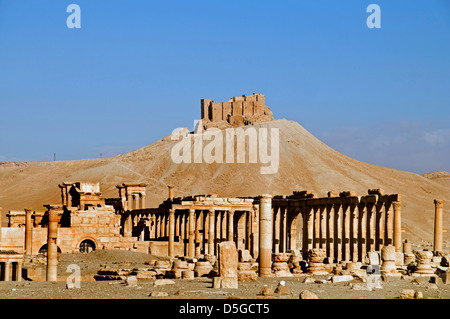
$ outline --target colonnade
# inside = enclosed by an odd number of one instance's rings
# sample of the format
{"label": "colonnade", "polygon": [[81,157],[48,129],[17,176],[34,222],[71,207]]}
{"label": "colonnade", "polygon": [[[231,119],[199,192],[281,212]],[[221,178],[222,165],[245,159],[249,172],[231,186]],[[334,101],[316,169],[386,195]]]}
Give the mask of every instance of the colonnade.
{"label": "colonnade", "polygon": [[[349,196],[342,192],[340,197],[315,198],[277,197],[273,198],[273,212],[274,216],[273,231],[273,252],[278,253],[301,248],[304,253],[313,248],[321,248],[326,250],[328,258],[335,262],[342,261],[362,261],[368,251],[379,251],[385,245],[394,245],[397,251],[401,251],[401,195],[385,195],[371,194],[361,197]],[[303,225],[299,230],[298,224]]]}

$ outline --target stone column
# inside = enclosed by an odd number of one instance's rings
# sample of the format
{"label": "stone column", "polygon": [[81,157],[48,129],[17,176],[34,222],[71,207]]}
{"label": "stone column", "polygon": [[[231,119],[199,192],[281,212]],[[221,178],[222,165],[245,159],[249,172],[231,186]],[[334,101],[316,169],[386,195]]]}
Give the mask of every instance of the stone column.
{"label": "stone column", "polygon": [[386,202],[384,206],[385,206],[385,245],[393,245],[393,215],[392,206],[390,202]]}
{"label": "stone column", "polygon": [[228,209],[228,228],[227,241],[234,241],[234,213],[235,213],[234,209],[230,209],[229,211]]}
{"label": "stone column", "polygon": [[325,249],[327,248],[327,233],[326,226],[327,222],[326,213],[326,205],[321,205],[319,209],[320,219],[320,234],[319,239],[320,245],[319,243],[320,248]]}
{"label": "stone column", "polygon": [[188,256],[192,258],[195,257],[195,236],[194,238],[195,232],[195,209],[189,209],[189,230],[188,249]]}
{"label": "stone column", "polygon": [[214,249],[215,229],[214,220],[215,222],[215,211],[214,209],[210,209],[209,212],[209,228],[208,249],[208,253],[212,255],[214,255]]}
{"label": "stone column", "polygon": [[343,237],[344,253],[344,260],[346,261],[350,261],[350,223],[351,225],[350,219],[350,215],[351,213],[349,209],[351,207],[348,205],[343,205],[343,215],[344,221],[343,219],[344,231]]}
{"label": "stone column", "polygon": [[359,213],[359,225],[360,229],[359,234],[359,239],[361,252],[360,256],[362,261],[365,258],[367,250],[366,244],[367,230],[366,226],[367,224],[367,208],[365,204],[361,203],[358,207]]}
{"label": "stone column", "polygon": [[222,220],[221,221],[221,225],[222,229],[221,230],[221,241],[227,241],[227,212],[225,211],[223,211],[221,215]]}
{"label": "stone column", "polygon": [[254,259],[258,258],[259,248],[259,206],[255,205],[253,205],[253,209],[252,214],[253,214],[252,223],[252,230],[253,240],[252,255]]}
{"label": "stone column", "polygon": [[275,209],[274,207],[274,221],[275,219],[274,226],[274,253],[279,253],[280,249],[280,221],[281,209],[280,207],[276,207]]}
{"label": "stone column", "polygon": [[174,257],[174,247],[175,227],[175,211],[174,209],[170,209],[169,212],[169,233],[168,252],[168,256],[170,257]]}
{"label": "stone column", "polygon": [[156,238],[159,238],[163,236],[162,227],[162,215],[160,214],[158,214],[156,218],[157,222],[156,223],[157,227],[156,228]]}
{"label": "stone column", "polygon": [[397,252],[401,252],[402,248],[401,231],[401,202],[393,202],[394,212],[394,245]]}
{"label": "stone column", "polygon": [[[206,254],[207,248],[207,246],[205,242],[206,240],[207,232],[207,228],[205,224],[207,216],[204,216],[204,211],[200,210],[196,218],[195,237],[196,246],[195,251],[195,256],[199,256],[203,253],[202,252]],[[201,229],[202,233],[199,233]]]}
{"label": "stone column", "polygon": [[4,279],[5,283],[6,281],[10,281],[11,266],[11,262],[7,261],[5,262],[4,263]]}
{"label": "stone column", "polygon": [[210,254],[209,251],[209,213],[206,213],[206,211],[202,211],[204,223],[203,226],[204,232],[203,230],[204,239],[203,237],[204,247],[204,254]]}
{"label": "stone column", "polygon": [[307,233],[307,245],[305,251],[306,252],[310,249],[314,248],[313,247],[314,231],[314,211],[313,207],[307,207],[306,211],[306,215]]}
{"label": "stone column", "polygon": [[382,248],[384,244],[384,234],[385,232],[383,220],[383,209],[384,203],[378,203],[376,206],[376,236],[375,247],[376,251],[380,251]]}
{"label": "stone column", "polygon": [[246,216],[246,238],[245,249],[249,250],[249,253],[251,250],[251,245],[250,247],[251,241],[252,222],[252,213],[251,211],[247,211],[245,212]]}
{"label": "stone column", "polygon": [[290,211],[291,219],[290,217],[289,229],[290,245],[289,249],[292,250],[296,250],[297,248],[297,244],[296,240],[297,234],[297,223],[298,213],[300,213],[294,209],[296,208],[292,208]]}
{"label": "stone column", "polygon": [[259,222],[260,220],[259,233],[259,275],[261,277],[267,277],[271,276],[272,252],[273,230],[272,200],[272,195],[261,195],[260,198],[260,206],[259,210],[260,214]]}
{"label": "stone column", "polygon": [[435,213],[434,234],[434,250],[435,252],[442,251],[443,249],[442,243],[443,237],[442,227],[443,223],[443,210],[444,200],[436,200],[435,198],[434,202],[435,206]]}
{"label": "stone column", "polygon": [[314,206],[314,210],[313,208],[314,214],[314,248],[318,249],[319,247],[320,249],[320,228],[321,224],[320,215],[320,211],[318,206]]}
{"label": "stone column", "polygon": [[33,210],[31,209],[25,209],[25,254],[27,255],[31,255],[32,253],[32,233],[33,229],[32,220],[32,214]]}
{"label": "stone column", "polygon": [[18,261],[17,263],[16,270],[16,275],[17,281],[22,281],[22,261]]}
{"label": "stone column", "polygon": [[140,209],[144,209],[145,207],[145,194],[141,194],[140,197]]}
{"label": "stone column", "polygon": [[219,244],[221,241],[221,232],[222,228],[221,221],[222,223],[221,213],[223,212],[219,211],[218,211],[216,215],[216,219],[215,224],[216,222],[215,242],[215,251],[218,252],[218,248]]}
{"label": "stone column", "polygon": [[336,204],[335,206],[334,204],[335,210],[335,217],[336,221],[335,223],[336,227],[336,231],[337,231],[335,235],[336,241],[336,258],[335,262],[338,262],[344,259],[342,259],[343,253],[342,255],[343,250],[342,246],[343,242],[343,213],[342,206],[338,204]]}
{"label": "stone column", "polygon": [[327,210],[327,245],[328,255],[333,261],[334,259],[334,221],[333,206],[331,205],[327,205],[326,212]]}
{"label": "stone column", "polygon": [[[358,228],[359,220],[357,211],[355,203],[350,205],[351,220],[352,236],[351,235],[352,256],[352,261],[356,263],[359,259],[358,252]],[[361,260],[363,259],[361,256]]]}
{"label": "stone column", "polygon": [[48,224],[47,253],[47,264],[46,281],[57,281],[57,242],[58,220],[58,214],[57,210],[52,207],[49,207],[48,212]]}
{"label": "stone column", "polygon": [[125,223],[125,232],[124,236],[127,237],[132,237],[132,233],[133,225],[131,213],[130,212],[126,218]]}
{"label": "stone column", "polygon": [[174,194],[173,190],[173,186],[169,185],[168,184],[169,196],[170,197],[168,197],[170,201],[173,201]]}
{"label": "stone column", "polygon": [[373,204],[369,203],[367,205],[366,203],[367,211],[367,222],[369,234],[368,233],[367,244],[367,250],[370,251],[375,251],[375,214],[373,210],[374,206]]}

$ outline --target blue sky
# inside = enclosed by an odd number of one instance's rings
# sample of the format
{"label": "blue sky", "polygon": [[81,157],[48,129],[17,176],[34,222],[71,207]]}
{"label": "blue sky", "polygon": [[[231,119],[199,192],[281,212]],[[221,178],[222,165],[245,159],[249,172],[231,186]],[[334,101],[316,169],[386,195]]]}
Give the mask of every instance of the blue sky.
{"label": "blue sky", "polygon": [[[0,0],[0,161],[51,161],[55,152],[59,161],[117,155],[152,143],[178,127],[190,126],[200,117],[200,99],[227,100],[233,96],[258,92],[263,93],[276,118],[295,120],[328,145],[358,160],[418,173],[450,169],[450,1],[364,1],[360,0],[338,1],[149,1],[61,0],[45,1]],[[75,3],[81,7],[81,29],[70,29],[66,27],[67,5]],[[381,7],[381,29],[368,29],[366,7],[373,2]]]}

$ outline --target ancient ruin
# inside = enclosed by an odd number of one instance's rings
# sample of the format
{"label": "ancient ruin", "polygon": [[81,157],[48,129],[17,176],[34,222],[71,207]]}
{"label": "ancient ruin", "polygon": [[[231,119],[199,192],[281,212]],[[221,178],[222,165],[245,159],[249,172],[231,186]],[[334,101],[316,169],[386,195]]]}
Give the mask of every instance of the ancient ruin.
{"label": "ancient ruin", "polygon": [[253,123],[268,121],[273,120],[273,116],[270,108],[265,105],[265,95],[258,93],[254,93],[251,95],[244,95],[236,97],[232,97],[229,101],[223,102],[215,102],[209,99],[201,99],[201,119],[205,128],[214,127],[223,128],[229,126],[236,126],[249,125]]}
{"label": "ancient ruin", "polygon": [[[413,278],[419,282],[430,281],[448,283],[450,255],[443,242],[443,226],[444,200],[434,200],[434,240],[432,249],[415,249],[410,241],[402,241],[402,194],[385,194],[382,188],[368,189],[366,194],[358,194],[354,191],[328,192],[326,196],[319,196],[311,190],[294,190],[289,194],[225,197],[215,194],[192,194],[177,197],[177,193],[189,194],[183,190],[167,184],[167,197],[152,207],[146,207],[146,198],[154,196],[148,189],[150,181],[115,184],[116,197],[104,197],[100,183],[66,181],[59,184],[61,202],[43,205],[41,210],[27,207],[20,211],[7,211],[7,227],[0,227],[0,281],[45,281],[54,282],[65,280],[58,272],[60,254],[84,254],[96,251],[127,251],[159,257],[155,260],[133,268],[130,262],[114,265],[101,264],[94,275],[83,279],[99,281],[122,280],[126,286],[136,287],[140,281],[155,280],[154,286],[172,285],[178,279],[194,282],[198,277],[211,280],[211,288],[237,290],[243,283],[274,278],[303,278],[305,283],[322,283],[363,282],[364,286],[355,285],[353,289],[367,290],[382,289],[381,279],[390,277]],[[255,93],[232,98],[227,103],[202,99],[202,124],[204,128],[223,128],[246,125],[272,120],[272,113],[265,103],[264,95]],[[282,280],[275,289],[264,287],[260,294],[265,296],[281,295],[290,296],[290,290]],[[405,291],[400,298],[424,298],[418,291]],[[155,291],[150,296],[166,297],[168,293]],[[67,283],[67,289],[72,289],[80,284]],[[45,266],[39,271],[33,268],[36,264]],[[303,291],[300,298],[307,298],[308,292]]]}

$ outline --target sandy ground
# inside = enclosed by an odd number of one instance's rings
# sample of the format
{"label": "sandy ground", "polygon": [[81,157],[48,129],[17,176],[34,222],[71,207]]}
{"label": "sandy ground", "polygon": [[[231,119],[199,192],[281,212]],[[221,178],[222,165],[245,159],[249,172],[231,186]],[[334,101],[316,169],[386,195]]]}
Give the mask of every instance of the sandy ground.
{"label": "sandy ground", "polygon": [[[153,299],[157,298],[210,299],[248,298],[253,299],[297,299],[302,291],[308,290],[317,294],[320,299],[398,299],[402,289],[412,289],[423,292],[424,299],[450,299],[450,285],[425,283],[418,284],[411,281],[398,278],[389,277],[386,282],[381,282],[382,287],[372,291],[356,290],[355,287],[365,287],[365,283],[355,281],[343,283],[303,283],[303,278],[298,277],[290,278],[258,278],[257,282],[239,282],[239,289],[212,289],[212,279],[208,278],[183,279],[173,280],[174,284],[159,286],[154,286],[155,280],[139,280],[137,286],[127,286],[123,280],[109,281],[83,281],[80,288],[66,289],[66,281],[50,282],[22,281],[18,282],[0,282],[0,299]],[[147,264],[155,260],[164,258],[141,253],[126,251],[96,251],[86,254],[61,254],[58,266],[58,275],[67,276],[66,270],[68,265],[76,264],[80,266],[82,276],[94,275],[102,264],[115,268],[128,268],[151,267]],[[290,295],[283,295],[275,294],[269,297],[260,295],[261,289],[266,285],[275,289],[280,281],[285,281],[286,286],[290,291]],[[168,293],[167,297],[149,297],[150,293],[155,291]],[[317,278],[327,278],[322,276]]]}
{"label": "sandy ground", "polygon": [[[307,290],[316,293],[320,299],[398,299],[402,289],[412,289],[422,292],[425,299],[450,299],[450,286],[441,284],[418,284],[397,278],[382,282],[382,288],[371,291],[362,291],[353,289],[349,283],[326,283],[322,284],[310,283],[301,283],[299,278],[260,278],[254,282],[240,282],[239,289],[212,289],[212,279],[206,278],[197,278],[192,280],[179,279],[172,285],[154,286],[155,280],[145,280],[139,281],[137,286],[130,287],[119,281],[81,282],[81,288],[66,289],[66,282],[0,282],[0,299],[7,299],[132,299],[166,298],[198,299],[222,299],[233,298],[266,299],[298,299],[301,292]],[[277,295],[266,297],[259,294],[264,285],[271,286],[274,290],[281,280],[286,281],[286,286],[290,291],[291,295]],[[168,297],[149,297],[150,293],[155,291],[166,292]]]}

